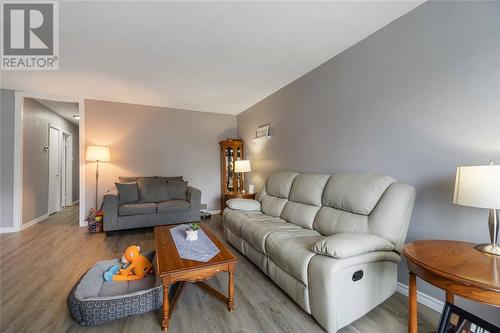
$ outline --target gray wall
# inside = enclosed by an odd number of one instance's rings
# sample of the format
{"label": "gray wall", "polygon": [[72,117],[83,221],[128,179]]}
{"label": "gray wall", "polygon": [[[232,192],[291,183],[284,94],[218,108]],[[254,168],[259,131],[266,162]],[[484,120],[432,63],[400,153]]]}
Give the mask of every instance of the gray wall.
{"label": "gray wall", "polygon": [[[251,160],[254,171],[247,176],[247,184],[253,182],[259,189],[270,172],[281,170],[330,173],[345,171],[388,174],[417,187],[417,199],[407,241],[419,239],[452,239],[480,242],[488,241],[487,210],[455,206],[452,203],[455,169],[459,165],[487,164],[490,159],[500,162],[500,2],[426,2],[425,3],[257,104],[238,116],[238,133],[245,141],[247,157]],[[458,300],[460,304],[500,325],[500,309]],[[262,143],[251,143],[258,125],[270,123],[272,139]],[[419,281],[419,289],[442,300],[444,293]],[[400,263],[398,280],[407,284],[407,270],[405,264]]]}
{"label": "gray wall", "polygon": [[10,90],[1,89],[0,100],[0,227],[13,227],[13,187],[14,165],[14,130],[15,108],[15,95],[14,91]]}
{"label": "gray wall", "polygon": [[[202,193],[202,203],[208,204],[208,209],[219,209],[220,201],[219,140],[236,136],[236,116],[129,104],[89,100],[85,100],[85,131],[86,145],[106,145],[110,147],[111,163],[100,163],[99,202],[106,191],[113,188],[118,176],[135,175],[154,176],[152,175],[169,176],[182,175],[191,185],[200,189]],[[95,162],[86,162],[86,179],[85,196],[86,212],[95,205]]]}
{"label": "gray wall", "polygon": [[78,200],[79,166],[79,128],[75,125],[54,112],[50,109],[31,98],[25,98],[23,110],[23,212],[22,223],[27,223],[48,213],[48,197],[49,153],[44,151],[43,147],[48,145],[48,141],[49,125],[63,130],[72,134],[73,157],[72,178],[72,193],[73,201]]}

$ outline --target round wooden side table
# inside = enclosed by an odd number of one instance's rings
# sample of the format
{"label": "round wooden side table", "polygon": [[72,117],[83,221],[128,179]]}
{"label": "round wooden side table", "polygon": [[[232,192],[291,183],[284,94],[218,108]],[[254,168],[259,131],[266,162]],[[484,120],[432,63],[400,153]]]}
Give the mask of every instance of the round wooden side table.
{"label": "round wooden side table", "polygon": [[443,240],[420,240],[405,245],[403,252],[406,258],[409,271],[409,311],[408,332],[417,333],[417,313],[416,276],[441,289],[446,291],[446,302],[454,303],[454,294],[471,300],[493,305],[500,306],[500,256],[491,255],[476,250],[473,243]]}

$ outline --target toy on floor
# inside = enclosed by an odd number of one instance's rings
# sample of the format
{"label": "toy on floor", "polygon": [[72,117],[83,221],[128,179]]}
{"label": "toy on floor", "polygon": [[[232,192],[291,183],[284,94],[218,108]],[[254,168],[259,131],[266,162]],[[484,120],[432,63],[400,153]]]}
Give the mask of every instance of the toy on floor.
{"label": "toy on floor", "polygon": [[121,259],[126,268],[123,268],[119,265],[115,265],[110,268],[104,273],[104,277],[105,281],[124,281],[139,280],[145,277],[147,274],[152,272],[152,265],[150,261],[146,256],[140,255],[140,247],[133,245],[127,248],[124,253]]}

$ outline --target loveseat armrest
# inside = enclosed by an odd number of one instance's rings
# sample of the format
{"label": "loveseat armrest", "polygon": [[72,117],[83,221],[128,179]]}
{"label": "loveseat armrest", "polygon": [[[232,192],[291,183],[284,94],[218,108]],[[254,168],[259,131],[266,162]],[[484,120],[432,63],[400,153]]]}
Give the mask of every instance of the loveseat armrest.
{"label": "loveseat armrest", "polygon": [[187,201],[191,203],[192,205],[195,204],[199,203],[201,206],[201,192],[200,190],[190,186],[188,186],[187,189],[186,193],[186,197]]}
{"label": "loveseat armrest", "polygon": [[395,245],[388,240],[378,235],[367,233],[348,232],[344,233],[338,233],[320,240],[313,246],[312,251],[319,254],[339,259],[351,257],[371,252],[382,251],[392,251],[395,249]]}
{"label": "loveseat armrest", "polygon": [[190,186],[188,186],[187,189],[186,194],[186,198],[189,203],[190,203],[191,207],[190,212],[192,221],[198,221],[200,220],[201,208],[201,192],[200,190]]}
{"label": "loveseat armrest", "polygon": [[231,209],[243,211],[260,211],[261,209],[261,204],[259,201],[250,199],[244,199],[234,198],[236,199],[231,199],[226,202],[227,207]]}
{"label": "loveseat armrest", "polygon": [[104,194],[102,209],[104,213],[103,225],[104,231],[112,231],[118,229],[118,220],[119,198],[117,189],[113,189]]}

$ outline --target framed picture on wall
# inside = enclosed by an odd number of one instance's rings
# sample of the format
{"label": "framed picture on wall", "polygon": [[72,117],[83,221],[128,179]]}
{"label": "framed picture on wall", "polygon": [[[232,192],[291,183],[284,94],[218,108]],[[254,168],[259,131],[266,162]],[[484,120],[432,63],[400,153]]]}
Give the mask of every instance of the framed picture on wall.
{"label": "framed picture on wall", "polygon": [[257,129],[256,134],[256,138],[265,137],[269,136],[270,124],[265,124],[267,125],[262,125]]}
{"label": "framed picture on wall", "polygon": [[468,312],[450,303],[446,303],[442,313],[437,333],[500,333],[500,328]]}

